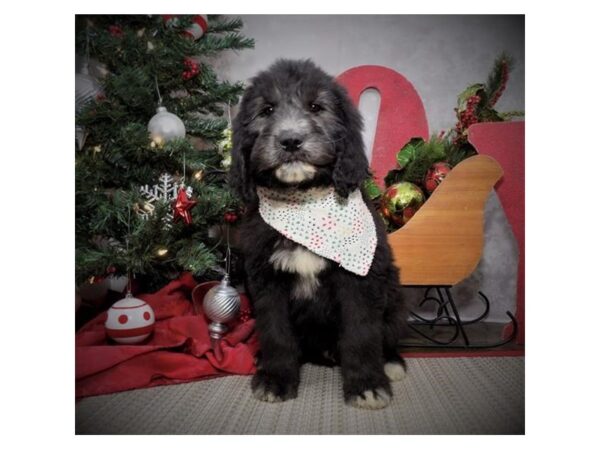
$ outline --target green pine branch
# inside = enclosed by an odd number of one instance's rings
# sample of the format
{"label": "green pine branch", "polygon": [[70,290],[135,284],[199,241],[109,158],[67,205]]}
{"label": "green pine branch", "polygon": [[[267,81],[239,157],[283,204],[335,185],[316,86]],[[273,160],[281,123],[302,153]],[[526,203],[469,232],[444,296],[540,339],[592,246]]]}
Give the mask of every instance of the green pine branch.
{"label": "green pine branch", "polygon": [[222,50],[240,50],[253,48],[255,43],[253,39],[245,37],[237,33],[227,33],[223,35],[207,34],[197,41],[195,47],[196,53],[208,56],[210,56]]}
{"label": "green pine branch", "polygon": [[217,16],[209,16],[208,27],[207,33],[217,33],[232,32],[236,32],[242,27],[243,23],[241,19],[237,18],[233,18],[221,19]]}
{"label": "green pine branch", "polygon": [[503,91],[508,78],[508,75],[512,70],[514,63],[513,58],[503,51],[495,60],[493,67],[488,77],[485,87],[486,97],[491,100],[495,99],[489,106],[490,110],[499,98]]}
{"label": "green pine branch", "polygon": [[188,133],[192,135],[199,135],[212,140],[216,140],[220,138],[224,129],[226,128],[228,121],[224,118],[196,118],[192,117],[185,120],[184,122]]}

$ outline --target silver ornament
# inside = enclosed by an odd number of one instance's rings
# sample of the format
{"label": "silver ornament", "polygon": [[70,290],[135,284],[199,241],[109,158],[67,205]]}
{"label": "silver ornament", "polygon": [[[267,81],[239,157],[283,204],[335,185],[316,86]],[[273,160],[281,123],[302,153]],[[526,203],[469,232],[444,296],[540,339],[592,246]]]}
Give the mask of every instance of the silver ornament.
{"label": "silver ornament", "polygon": [[78,150],[82,150],[85,144],[85,142],[89,133],[86,129],[85,127],[80,126],[76,126],[75,133],[75,137],[76,145]]}
{"label": "silver ornament", "polygon": [[186,134],[185,126],[182,120],[176,115],[167,111],[167,109],[163,106],[159,106],[156,111],[157,112],[150,120],[148,124],[148,130],[150,133],[152,141],[160,145],[176,138],[183,138]]}
{"label": "silver ornament", "polygon": [[80,112],[86,104],[96,98],[98,95],[102,94],[102,88],[96,79],[89,74],[89,68],[87,64],[84,64],[81,69],[81,72],[76,74],[75,86],[76,90],[76,112]]}
{"label": "silver ornament", "polygon": [[203,300],[203,310],[205,314],[212,322],[209,326],[210,337],[219,340],[228,329],[224,324],[236,318],[239,312],[241,300],[239,292],[229,284],[229,276],[226,274],[220,284],[213,287],[207,292]]}
{"label": "silver ornament", "polygon": [[75,55],[75,62],[76,72],[79,73],[83,72],[84,65],[87,69],[87,73],[97,80],[101,80],[105,78],[110,72],[105,64],[98,61],[97,59],[89,57],[86,55]]}
{"label": "silver ornament", "polygon": [[[99,95],[102,94],[102,88],[95,78],[90,75],[88,65],[86,62],[81,68],[80,73],[76,73],[76,81],[75,85],[76,91],[76,113],[80,112],[86,104],[94,99]],[[76,126],[76,130],[75,137],[77,149],[82,150],[88,135],[87,130],[81,126]]]}

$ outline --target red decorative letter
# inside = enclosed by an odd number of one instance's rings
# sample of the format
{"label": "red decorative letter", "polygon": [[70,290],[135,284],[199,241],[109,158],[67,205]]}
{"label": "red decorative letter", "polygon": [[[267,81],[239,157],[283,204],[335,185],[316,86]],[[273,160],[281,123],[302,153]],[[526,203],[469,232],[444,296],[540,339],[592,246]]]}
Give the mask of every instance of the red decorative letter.
{"label": "red decorative letter", "polygon": [[383,179],[388,171],[396,167],[396,154],[411,138],[416,137],[428,138],[428,126],[425,111],[420,97],[410,82],[400,74],[391,69],[382,66],[366,65],[349,69],[336,78],[347,90],[354,104],[358,106],[360,96],[366,89],[373,88],[380,93],[380,107],[371,160],[371,167],[375,174],[377,183],[383,187]]}

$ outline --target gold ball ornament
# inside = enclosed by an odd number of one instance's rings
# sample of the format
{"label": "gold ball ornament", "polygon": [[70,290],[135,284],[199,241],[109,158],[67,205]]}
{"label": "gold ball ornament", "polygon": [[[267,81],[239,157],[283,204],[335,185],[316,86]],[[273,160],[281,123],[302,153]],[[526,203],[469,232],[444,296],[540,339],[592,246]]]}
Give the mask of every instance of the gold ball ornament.
{"label": "gold ball ornament", "polygon": [[389,187],[381,198],[380,209],[383,216],[396,226],[400,227],[407,223],[418,210],[425,203],[425,196],[421,189],[413,183],[407,182],[399,182]]}
{"label": "gold ball ornament", "polygon": [[233,134],[232,129],[228,127],[222,132],[222,138],[218,143],[219,150],[222,152],[226,152],[231,151],[231,150],[233,146],[232,138]]}
{"label": "gold ball ornament", "polygon": [[221,165],[224,169],[229,170],[231,166],[232,162],[232,158],[231,154],[229,154],[224,156],[221,162]]}
{"label": "gold ball ornament", "polygon": [[222,167],[227,170],[231,167],[232,160],[231,151],[233,147],[233,143],[232,138],[233,134],[232,129],[228,127],[224,130],[222,134],[222,139],[217,143],[220,155],[223,157],[221,164]]}

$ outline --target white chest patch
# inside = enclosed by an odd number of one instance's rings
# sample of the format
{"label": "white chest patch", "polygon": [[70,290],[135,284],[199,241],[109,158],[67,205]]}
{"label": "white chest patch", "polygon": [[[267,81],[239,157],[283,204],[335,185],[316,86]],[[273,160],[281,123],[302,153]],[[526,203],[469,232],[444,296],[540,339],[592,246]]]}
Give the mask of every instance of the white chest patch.
{"label": "white chest patch", "polygon": [[280,166],[275,170],[275,175],[277,178],[285,183],[298,183],[305,180],[313,178],[316,172],[316,168],[309,164],[302,162],[290,162],[292,163],[287,163]]}
{"label": "white chest patch", "polygon": [[325,259],[300,246],[290,249],[276,249],[270,258],[270,261],[276,269],[287,272],[294,273],[307,277],[314,277],[325,268],[327,263]]}
{"label": "white chest patch", "polygon": [[274,251],[269,260],[275,269],[285,272],[298,274],[298,276],[292,289],[292,297],[298,299],[310,299],[314,294],[319,285],[319,281],[317,275],[326,268],[328,261],[301,246],[297,246],[291,249],[279,248]]}

